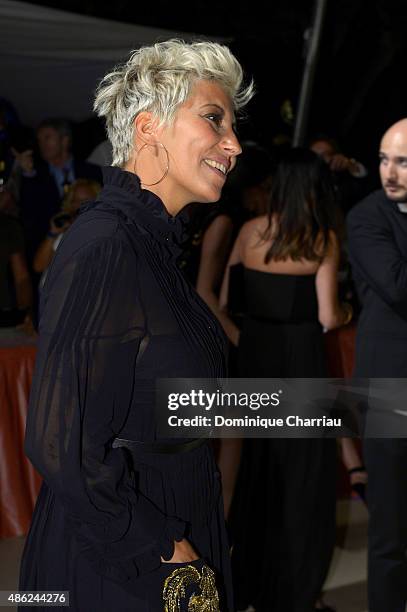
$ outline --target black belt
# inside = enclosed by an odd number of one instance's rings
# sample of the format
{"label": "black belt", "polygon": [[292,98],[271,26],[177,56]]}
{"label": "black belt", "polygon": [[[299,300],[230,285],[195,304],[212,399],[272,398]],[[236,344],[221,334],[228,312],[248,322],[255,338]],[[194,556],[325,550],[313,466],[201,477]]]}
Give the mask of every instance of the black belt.
{"label": "black belt", "polygon": [[119,438],[114,438],[112,445],[113,448],[123,447],[126,448],[132,452],[139,453],[151,453],[174,454],[188,452],[205,444],[209,441],[205,438],[195,439],[191,441],[183,443],[152,443],[130,440]]}

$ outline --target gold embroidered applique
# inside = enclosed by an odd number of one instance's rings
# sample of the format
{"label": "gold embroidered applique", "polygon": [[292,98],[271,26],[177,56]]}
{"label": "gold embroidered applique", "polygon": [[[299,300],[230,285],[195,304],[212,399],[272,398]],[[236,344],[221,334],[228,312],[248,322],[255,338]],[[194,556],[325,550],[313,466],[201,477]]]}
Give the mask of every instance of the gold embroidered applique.
{"label": "gold embroidered applique", "polygon": [[206,565],[202,566],[201,574],[196,568],[191,565],[187,565],[173,571],[166,579],[164,583],[163,595],[164,605],[164,612],[181,612],[181,601],[187,597],[186,590],[190,585],[196,583],[200,594],[194,594],[189,598],[188,605],[188,612],[220,612],[219,605],[219,599],[216,587],[214,572]]}

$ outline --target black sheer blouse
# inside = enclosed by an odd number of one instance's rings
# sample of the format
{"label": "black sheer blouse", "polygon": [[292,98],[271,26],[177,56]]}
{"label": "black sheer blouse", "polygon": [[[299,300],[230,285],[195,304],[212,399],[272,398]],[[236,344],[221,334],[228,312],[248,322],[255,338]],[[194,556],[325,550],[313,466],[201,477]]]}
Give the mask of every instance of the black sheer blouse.
{"label": "black sheer blouse", "polygon": [[227,547],[223,524],[219,478],[210,448],[206,445],[186,454],[154,456],[142,460],[135,471],[129,468],[124,449],[111,447],[115,437],[151,442],[157,438],[154,416],[155,379],[161,377],[221,377],[225,375],[225,338],[215,318],[175,265],[183,227],[180,217],[170,217],[158,197],[142,188],[136,175],[114,168],[105,168],[104,187],[98,200],[87,205],[64,237],[52,263],[41,297],[40,338],[26,431],[26,453],[44,480],[24,554],[20,586],[25,589],[66,588],[83,598],[77,577],[79,560],[84,558],[81,574],[87,576],[87,586],[91,588],[94,572],[105,577],[105,592],[111,580],[136,593],[138,576],[159,566],[161,555],[169,559],[173,551],[173,540],[188,537],[200,554],[206,557],[230,589]]}

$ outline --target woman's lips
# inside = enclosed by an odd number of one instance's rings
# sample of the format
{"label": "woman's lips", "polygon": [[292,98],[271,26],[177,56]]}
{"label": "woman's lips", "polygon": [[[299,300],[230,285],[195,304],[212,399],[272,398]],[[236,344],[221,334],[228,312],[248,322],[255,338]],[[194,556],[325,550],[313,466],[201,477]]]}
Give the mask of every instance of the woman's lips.
{"label": "woman's lips", "polygon": [[222,178],[225,182],[226,178],[226,175],[220,170],[210,165],[206,162],[204,160],[205,167],[206,167],[218,176]]}

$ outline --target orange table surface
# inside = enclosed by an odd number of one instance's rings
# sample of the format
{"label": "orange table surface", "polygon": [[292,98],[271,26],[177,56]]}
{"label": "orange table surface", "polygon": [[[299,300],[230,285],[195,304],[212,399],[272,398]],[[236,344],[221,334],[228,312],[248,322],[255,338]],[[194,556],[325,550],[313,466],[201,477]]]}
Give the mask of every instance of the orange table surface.
{"label": "orange table surface", "polygon": [[28,338],[25,343],[23,335],[12,337],[10,333],[10,337],[4,337],[0,334],[0,538],[8,538],[27,533],[41,481],[40,477],[24,454],[24,436],[26,421],[28,401],[35,359],[36,347],[32,340]]}

